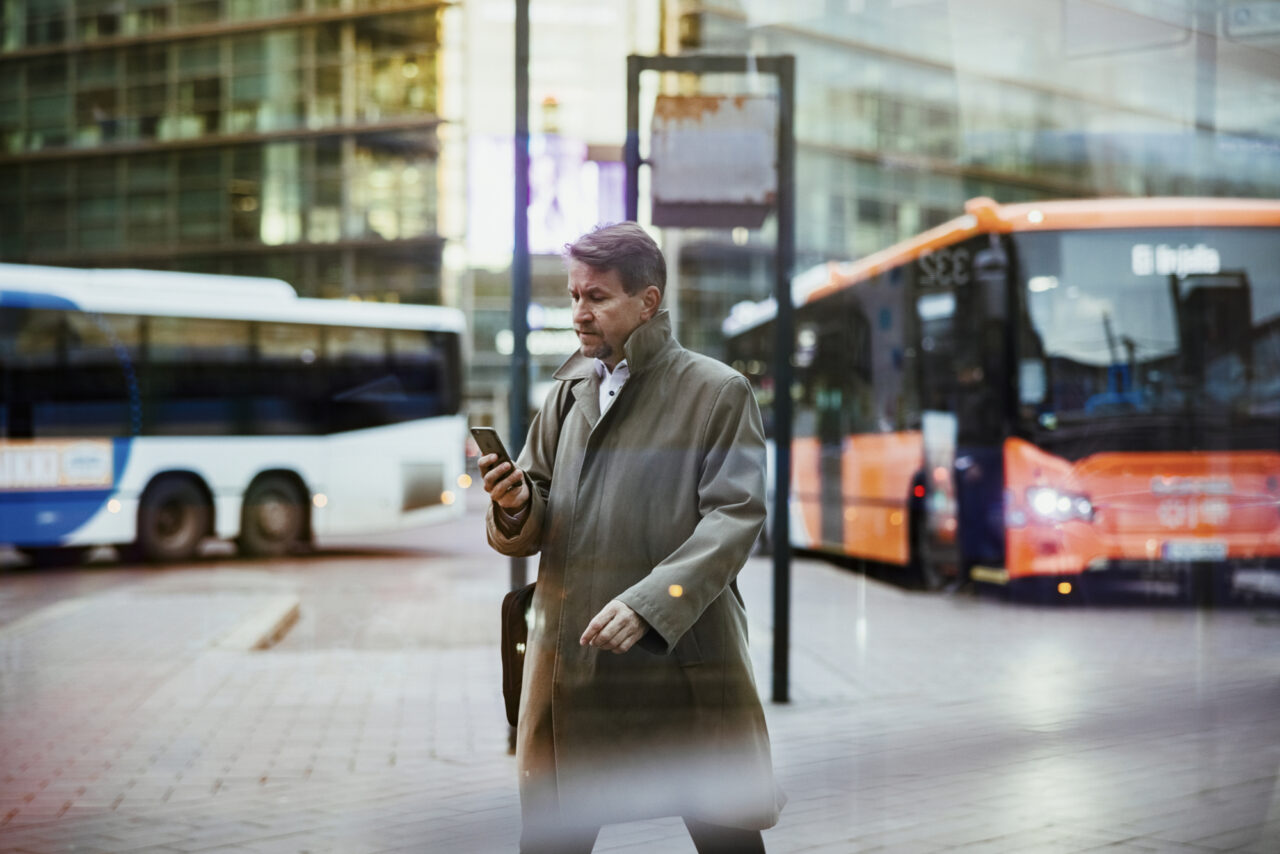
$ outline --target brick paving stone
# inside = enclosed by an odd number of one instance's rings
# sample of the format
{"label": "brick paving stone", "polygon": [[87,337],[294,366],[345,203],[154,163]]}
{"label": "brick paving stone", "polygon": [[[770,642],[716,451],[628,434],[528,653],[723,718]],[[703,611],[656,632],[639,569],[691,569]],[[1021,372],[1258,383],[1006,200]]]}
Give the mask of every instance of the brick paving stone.
{"label": "brick paving stone", "polygon": [[[513,851],[520,828],[512,757],[506,755],[498,677],[496,604],[506,583],[506,564],[479,549],[479,520],[469,516],[427,555],[412,552],[194,566],[137,580],[123,592],[93,592],[63,614],[0,634],[0,850],[61,851],[78,840],[117,841],[120,850],[239,850],[255,852]],[[902,591],[819,563],[795,561],[791,704],[767,707],[779,778],[792,799],[778,827],[764,833],[770,852],[1182,850],[1280,852],[1276,770],[1280,769],[1280,626],[1265,612],[1122,608],[1047,608]],[[298,595],[302,618],[280,645],[264,654],[221,649],[215,645],[266,596]],[[596,851],[693,851],[682,823],[672,820],[606,827]],[[769,566],[757,559],[742,576],[759,686],[770,685]]]}

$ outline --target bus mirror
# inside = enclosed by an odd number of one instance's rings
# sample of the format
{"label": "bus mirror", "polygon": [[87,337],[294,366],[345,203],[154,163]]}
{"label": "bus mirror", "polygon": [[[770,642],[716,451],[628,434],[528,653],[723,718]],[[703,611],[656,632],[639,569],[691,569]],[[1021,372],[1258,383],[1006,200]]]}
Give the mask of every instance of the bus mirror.
{"label": "bus mirror", "polygon": [[1022,359],[1019,364],[1019,399],[1021,404],[1037,405],[1044,402],[1047,392],[1047,380],[1044,362],[1040,359]]}

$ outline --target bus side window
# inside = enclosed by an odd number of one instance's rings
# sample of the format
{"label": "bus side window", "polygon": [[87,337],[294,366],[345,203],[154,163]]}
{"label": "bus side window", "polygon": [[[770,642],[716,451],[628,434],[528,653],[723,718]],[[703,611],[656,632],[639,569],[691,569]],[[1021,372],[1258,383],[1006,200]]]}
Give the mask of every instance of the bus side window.
{"label": "bus side window", "polygon": [[5,340],[4,385],[5,435],[10,438],[33,438],[37,436],[35,418],[37,406],[53,398],[60,386],[59,376],[64,312],[47,310],[6,310],[3,333]]}
{"label": "bus side window", "polygon": [[387,333],[381,329],[358,327],[332,327],[326,330],[326,358],[330,381],[329,432],[336,432],[378,426],[394,422],[390,411],[404,399],[404,387],[389,367]]}
{"label": "bus side window", "polygon": [[148,321],[148,354],[145,426],[147,433],[181,435],[242,434],[248,432],[247,402],[250,386],[248,375],[252,369],[249,322],[214,319],[165,317],[157,316]]}
{"label": "bus side window", "polygon": [[397,421],[436,416],[444,413],[443,354],[437,349],[430,333],[422,330],[392,330],[390,335],[393,369],[405,392],[405,400],[395,413]]}
{"label": "bus side window", "polygon": [[251,379],[251,418],[254,433],[268,435],[303,435],[324,432],[327,412],[316,404],[326,399],[328,392],[324,363],[322,359],[323,340],[321,327],[296,323],[259,323],[256,330],[256,368]]}
{"label": "bus side window", "polygon": [[64,347],[67,365],[62,374],[61,401],[57,417],[59,435],[128,436],[141,430],[141,406],[138,365],[141,341],[141,319],[135,316],[67,312]]}

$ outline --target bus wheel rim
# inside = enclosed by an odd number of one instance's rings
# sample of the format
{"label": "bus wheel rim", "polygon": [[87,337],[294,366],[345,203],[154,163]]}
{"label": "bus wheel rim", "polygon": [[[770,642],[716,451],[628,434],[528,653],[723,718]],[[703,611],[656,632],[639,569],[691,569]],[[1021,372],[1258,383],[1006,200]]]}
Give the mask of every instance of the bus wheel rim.
{"label": "bus wheel rim", "polygon": [[266,497],[256,508],[255,515],[259,531],[271,539],[281,539],[287,536],[293,525],[293,511],[290,504],[277,495],[273,494]]}

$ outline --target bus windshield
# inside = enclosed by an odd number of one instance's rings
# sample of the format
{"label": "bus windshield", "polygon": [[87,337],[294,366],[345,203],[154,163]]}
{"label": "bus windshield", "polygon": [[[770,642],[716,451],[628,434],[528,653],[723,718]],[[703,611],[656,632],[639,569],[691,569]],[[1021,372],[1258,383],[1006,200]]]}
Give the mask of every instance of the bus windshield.
{"label": "bus windshield", "polygon": [[[1280,413],[1280,230],[1263,228],[1180,228],[1174,229],[1090,230],[1015,235],[1023,300],[1018,348],[1018,397],[1024,429],[1042,439],[1078,437],[1082,428],[1104,421],[1115,443],[1142,447],[1250,447],[1273,440]],[[1126,440],[1125,424],[1137,431]]]}

